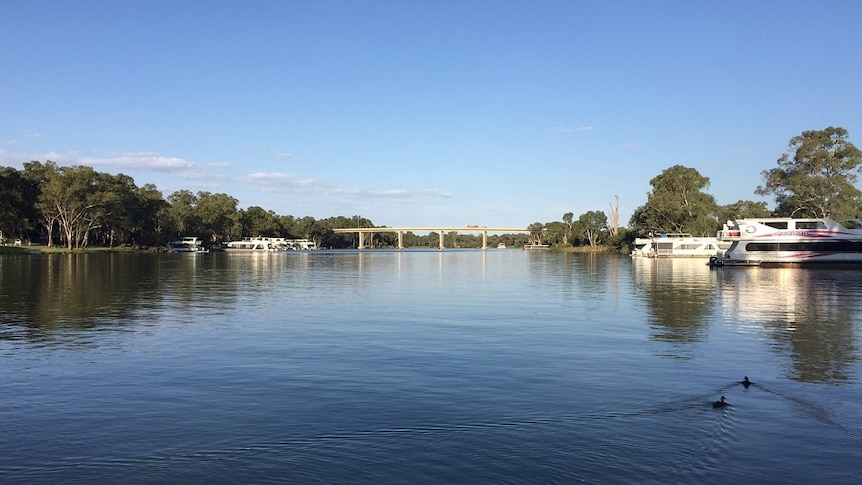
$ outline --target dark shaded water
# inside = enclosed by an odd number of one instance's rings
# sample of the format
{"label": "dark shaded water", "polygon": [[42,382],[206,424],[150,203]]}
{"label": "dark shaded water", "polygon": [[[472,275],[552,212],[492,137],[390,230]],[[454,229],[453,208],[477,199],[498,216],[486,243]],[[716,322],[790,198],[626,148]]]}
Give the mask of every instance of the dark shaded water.
{"label": "dark shaded water", "polygon": [[[857,483],[862,473],[862,416],[859,357],[862,279],[858,270],[727,268],[710,271],[704,261],[638,260],[609,255],[536,254],[513,250],[445,252],[328,252],[273,254],[106,254],[0,256],[0,476],[1,483],[193,483],[546,482]],[[733,406],[715,411],[710,404],[724,394]],[[745,374],[756,383],[747,389],[737,383]]]}

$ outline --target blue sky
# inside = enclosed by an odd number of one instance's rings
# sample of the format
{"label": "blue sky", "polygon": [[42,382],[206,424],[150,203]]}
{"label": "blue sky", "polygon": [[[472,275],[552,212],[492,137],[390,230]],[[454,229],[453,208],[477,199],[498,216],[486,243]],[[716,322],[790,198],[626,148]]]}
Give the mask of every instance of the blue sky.
{"label": "blue sky", "polygon": [[518,226],[560,220],[564,212],[608,211],[618,194],[622,224],[646,199],[650,179],[676,163],[695,168],[712,181],[708,191],[722,204],[754,199],[762,170],[774,168],[790,139],[804,131],[839,126],[862,148],[862,1],[417,1],[57,1],[11,0],[0,3],[0,165],[18,167],[31,160],[91,166],[102,172],[129,174],[139,186],[154,183],[166,196],[179,189],[227,193],[237,198],[241,208],[257,205],[280,214],[317,217],[362,215],[380,226],[459,225]]}

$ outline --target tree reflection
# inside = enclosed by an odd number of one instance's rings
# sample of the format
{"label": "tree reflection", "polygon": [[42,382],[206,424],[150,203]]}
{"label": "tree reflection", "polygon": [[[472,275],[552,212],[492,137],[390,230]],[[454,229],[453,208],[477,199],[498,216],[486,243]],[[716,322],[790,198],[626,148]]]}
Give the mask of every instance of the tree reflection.
{"label": "tree reflection", "polygon": [[650,338],[657,341],[673,343],[695,343],[704,339],[706,333],[707,321],[715,312],[715,284],[704,261],[700,259],[662,259],[632,258],[635,274],[636,294],[643,297],[649,312],[649,321],[652,331]]}
{"label": "tree reflection", "polygon": [[212,285],[202,281],[197,266],[205,260],[199,255],[102,253],[96,254],[65,253],[61,254],[31,254],[0,258],[0,288],[3,296],[0,300],[0,340],[21,340],[46,345],[85,346],[93,340],[93,330],[127,330],[157,320],[169,305],[174,309],[198,305],[201,298],[215,298],[220,306],[232,301],[236,285],[221,277]]}
{"label": "tree reflection", "polygon": [[724,300],[737,309],[734,318],[759,324],[773,342],[772,350],[790,357],[792,365],[788,378],[803,382],[834,383],[855,380],[849,370],[859,360],[857,344],[856,323],[862,290],[857,271],[850,270],[807,268],[752,268],[746,271],[726,271],[724,277]]}

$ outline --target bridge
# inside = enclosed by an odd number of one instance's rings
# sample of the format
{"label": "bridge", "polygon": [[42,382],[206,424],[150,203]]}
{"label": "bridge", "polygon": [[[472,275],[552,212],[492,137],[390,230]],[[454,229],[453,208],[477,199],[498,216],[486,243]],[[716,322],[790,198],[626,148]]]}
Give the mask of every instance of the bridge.
{"label": "bridge", "polygon": [[439,249],[445,249],[444,242],[444,233],[452,232],[482,233],[483,244],[482,249],[488,249],[487,238],[488,233],[530,233],[530,229],[518,228],[491,227],[470,225],[462,227],[377,227],[369,228],[365,227],[332,229],[336,233],[358,233],[359,239],[358,249],[365,249],[364,240],[364,235],[383,232],[390,232],[397,233],[398,243],[398,249],[403,249],[403,236],[405,232],[422,233],[438,232],[439,236]]}

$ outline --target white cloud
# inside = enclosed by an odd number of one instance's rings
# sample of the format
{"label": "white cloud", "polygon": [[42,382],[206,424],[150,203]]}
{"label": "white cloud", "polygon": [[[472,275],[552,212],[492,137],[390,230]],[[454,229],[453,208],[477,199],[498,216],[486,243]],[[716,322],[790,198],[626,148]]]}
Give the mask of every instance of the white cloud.
{"label": "white cloud", "polygon": [[179,171],[204,167],[218,167],[227,165],[218,163],[203,164],[177,157],[168,157],[149,152],[134,152],[120,153],[97,156],[87,156],[75,151],[63,152],[54,151],[41,153],[11,153],[5,150],[0,150],[0,161],[15,161],[19,162],[32,160],[47,161],[52,161],[61,166],[80,165],[90,166],[94,168],[106,168],[129,169],[161,171]]}
{"label": "white cloud", "polygon": [[140,169],[162,171],[169,171],[194,168],[201,166],[201,164],[178,157],[168,157],[149,152],[129,152],[95,157],[91,156],[77,157],[76,163],[96,167],[110,167]]}
{"label": "white cloud", "polygon": [[451,192],[439,189],[433,188],[424,189],[419,192],[422,195],[433,197],[448,198],[452,197],[453,195]]}
{"label": "white cloud", "polygon": [[303,177],[293,173],[275,172],[267,172],[257,171],[249,174],[245,177],[249,182],[267,189],[296,189],[299,191],[312,191],[315,189],[322,191],[329,188],[330,184],[322,180],[313,178]]}
{"label": "white cloud", "polygon": [[565,126],[557,126],[550,129],[554,132],[562,134],[571,134],[584,131],[592,131],[594,127],[586,125],[584,126],[573,127]]}
{"label": "white cloud", "polygon": [[384,188],[349,186],[338,186],[326,180],[306,177],[294,173],[278,172],[270,172],[257,171],[248,174],[245,179],[266,192],[281,191],[322,195],[335,195],[358,199],[412,199],[420,196],[439,197],[451,197],[452,193],[439,189],[425,189],[414,191],[402,188]]}

